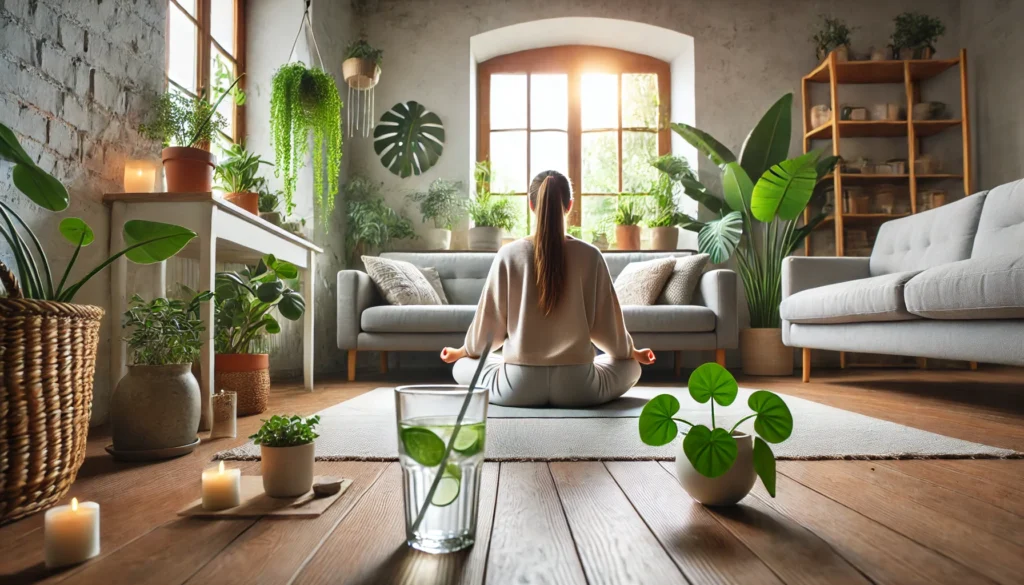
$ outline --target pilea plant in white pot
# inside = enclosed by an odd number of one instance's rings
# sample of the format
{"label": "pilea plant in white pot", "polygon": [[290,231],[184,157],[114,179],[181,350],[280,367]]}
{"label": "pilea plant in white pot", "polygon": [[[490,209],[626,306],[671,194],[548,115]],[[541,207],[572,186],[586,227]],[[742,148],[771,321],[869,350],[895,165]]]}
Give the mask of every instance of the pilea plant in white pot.
{"label": "pilea plant in white pot", "polygon": [[[697,502],[711,506],[733,505],[748,494],[759,475],[770,496],[775,497],[776,477],[775,457],[768,443],[779,443],[789,438],[793,427],[792,414],[783,400],[776,394],[763,390],[752,392],[747,405],[755,412],[740,419],[729,429],[716,426],[715,403],[725,408],[733,403],[738,395],[738,385],[734,377],[723,367],[715,363],[706,363],[696,369],[689,378],[688,387],[691,397],[699,403],[711,403],[711,426],[693,423],[674,416],[680,411],[680,403],[674,395],[666,394],[658,395],[645,405],[639,418],[639,434],[644,443],[654,446],[666,445],[674,440],[679,433],[678,422],[689,426],[676,459],[678,481]],[[739,425],[752,418],[756,437],[739,430]]]}
{"label": "pilea plant in white pot", "polygon": [[285,498],[301,496],[311,489],[313,481],[315,442],[319,435],[315,430],[320,421],[320,417],[315,415],[304,419],[296,414],[290,417],[275,415],[268,419],[262,420],[263,424],[257,432],[249,437],[255,444],[261,446],[261,468],[264,491],[268,496]]}

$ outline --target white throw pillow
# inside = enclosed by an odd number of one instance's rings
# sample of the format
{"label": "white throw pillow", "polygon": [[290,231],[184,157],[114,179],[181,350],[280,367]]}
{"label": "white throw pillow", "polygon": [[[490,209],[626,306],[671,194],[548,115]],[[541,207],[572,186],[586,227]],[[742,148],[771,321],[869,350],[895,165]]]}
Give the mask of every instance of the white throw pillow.
{"label": "white throw pillow", "polygon": [[693,297],[709,258],[709,254],[697,254],[693,255],[677,258],[672,272],[662,292],[657,301],[658,304],[673,305],[691,305]]}
{"label": "white throw pillow", "polygon": [[660,295],[676,264],[676,258],[664,258],[641,262],[634,262],[627,265],[618,276],[613,284],[621,305],[640,305],[644,306],[653,305]]}
{"label": "white throw pillow", "polygon": [[361,256],[362,260],[370,277],[390,305],[439,305],[443,303],[435,290],[419,268],[409,262],[368,256]]}
{"label": "white throw pillow", "polygon": [[440,299],[442,305],[448,305],[449,303],[445,294],[439,274],[435,267],[426,267],[421,269],[421,271],[437,294]]}

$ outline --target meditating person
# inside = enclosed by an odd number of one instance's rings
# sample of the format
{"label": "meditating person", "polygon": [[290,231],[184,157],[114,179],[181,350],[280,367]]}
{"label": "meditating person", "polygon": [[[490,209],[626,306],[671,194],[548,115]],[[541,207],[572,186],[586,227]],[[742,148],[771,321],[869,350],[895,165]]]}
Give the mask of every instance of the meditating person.
{"label": "meditating person", "polygon": [[[543,171],[531,181],[528,204],[536,216],[536,234],[506,245],[496,254],[463,348],[444,348],[440,357],[447,363],[454,363],[454,379],[460,384],[469,385],[488,340],[493,338],[492,350],[503,348],[502,354],[489,354],[477,384],[489,389],[491,403],[507,406],[530,406],[581,407],[598,405],[619,397],[636,384],[641,374],[640,364],[654,364],[655,357],[650,349],[635,349],[627,329],[607,265],[599,249],[565,234],[565,217],[573,205],[572,187],[565,176],[555,171]],[[595,356],[595,346],[604,353]]]}

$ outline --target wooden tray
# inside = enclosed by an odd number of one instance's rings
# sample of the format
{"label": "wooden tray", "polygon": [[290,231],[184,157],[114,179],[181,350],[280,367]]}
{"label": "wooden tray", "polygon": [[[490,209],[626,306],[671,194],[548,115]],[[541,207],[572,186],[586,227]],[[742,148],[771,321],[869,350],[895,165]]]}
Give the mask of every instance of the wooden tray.
{"label": "wooden tray", "polygon": [[[215,511],[203,509],[201,497],[192,502],[178,512],[178,516],[213,517],[244,517],[281,516],[295,518],[315,518],[328,509],[351,486],[352,480],[343,478],[340,490],[334,495],[323,497],[315,497],[312,490],[301,496],[294,498],[274,498],[267,496],[264,492],[261,476],[241,476],[241,503],[237,507]],[[327,476],[315,476],[314,483],[320,479]]]}

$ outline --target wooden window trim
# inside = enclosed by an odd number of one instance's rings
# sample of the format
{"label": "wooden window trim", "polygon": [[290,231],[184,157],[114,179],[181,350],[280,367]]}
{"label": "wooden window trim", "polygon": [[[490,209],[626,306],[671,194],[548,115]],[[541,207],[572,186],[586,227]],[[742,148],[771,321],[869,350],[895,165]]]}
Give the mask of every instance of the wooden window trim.
{"label": "wooden window trim", "polygon": [[[568,74],[568,130],[531,128],[530,115],[530,76],[527,75],[527,128],[501,129],[495,131],[526,131],[527,165],[528,173],[530,164],[530,133],[547,130],[568,132],[569,178],[577,192],[582,188],[582,134],[602,131],[599,129],[581,130],[580,81],[582,73],[612,73],[618,76],[617,112],[619,128],[609,128],[603,131],[617,131],[619,166],[619,192],[622,192],[622,136],[624,131],[645,131],[658,133],[658,155],[670,153],[671,136],[667,124],[659,124],[657,129],[641,128],[622,128],[621,87],[621,73],[650,73],[658,75],[659,120],[669,111],[671,96],[671,76],[669,63],[649,56],[611,48],[580,45],[568,45],[527,50],[498,56],[478,64],[477,77],[477,161],[490,159],[490,79],[492,74],[534,74],[555,73]],[[570,212],[570,225],[579,226],[582,220],[582,199]],[[579,197],[609,195],[605,194],[578,192]]]}

